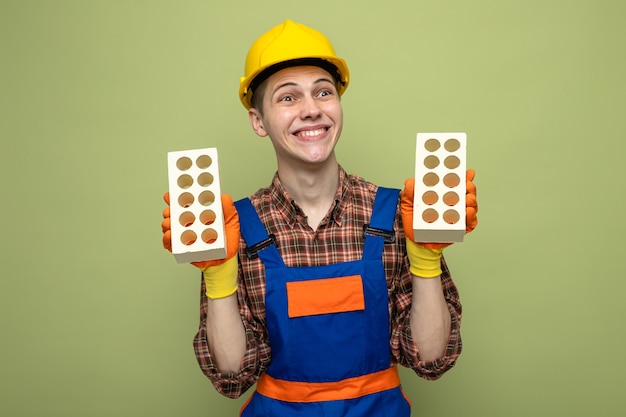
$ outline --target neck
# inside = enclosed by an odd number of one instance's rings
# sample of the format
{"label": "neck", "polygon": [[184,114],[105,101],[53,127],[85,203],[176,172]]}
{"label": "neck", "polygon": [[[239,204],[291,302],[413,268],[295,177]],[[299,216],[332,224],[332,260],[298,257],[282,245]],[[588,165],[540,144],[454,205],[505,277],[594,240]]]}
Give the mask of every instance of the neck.
{"label": "neck", "polygon": [[333,203],[338,185],[339,173],[339,166],[335,158],[331,158],[323,164],[305,169],[300,168],[296,171],[288,169],[284,166],[278,166],[278,174],[284,187],[294,199],[297,204],[301,207],[308,219],[309,226],[315,230],[330,208]]}

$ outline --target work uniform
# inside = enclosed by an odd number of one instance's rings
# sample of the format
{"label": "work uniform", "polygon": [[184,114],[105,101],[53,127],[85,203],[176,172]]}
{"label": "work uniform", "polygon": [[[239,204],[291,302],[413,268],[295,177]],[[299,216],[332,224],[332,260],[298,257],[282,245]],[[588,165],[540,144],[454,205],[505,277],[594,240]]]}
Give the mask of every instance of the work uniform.
{"label": "work uniform", "polygon": [[266,270],[266,291],[265,300],[267,328],[272,349],[272,362],[257,383],[256,391],[242,409],[241,417],[277,416],[408,417],[410,413],[410,404],[402,392],[396,366],[390,366],[388,293],[382,258],[385,240],[394,239],[393,226],[396,214],[399,191],[380,187],[377,192],[370,223],[364,226],[364,248],[361,260],[313,267],[286,267],[273,239],[267,232],[249,199],[244,199],[235,203],[239,216],[241,232],[247,246],[247,257],[259,257]]}

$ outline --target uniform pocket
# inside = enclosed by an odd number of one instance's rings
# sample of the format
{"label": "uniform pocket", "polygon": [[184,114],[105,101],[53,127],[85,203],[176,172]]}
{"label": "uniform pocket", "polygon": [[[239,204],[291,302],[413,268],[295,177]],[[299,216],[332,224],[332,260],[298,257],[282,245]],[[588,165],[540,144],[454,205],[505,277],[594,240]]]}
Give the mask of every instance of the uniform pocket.
{"label": "uniform pocket", "polygon": [[364,310],[365,305],[362,279],[359,274],[345,277],[320,279],[312,280],[287,282],[286,285],[288,305],[288,316],[292,318],[324,314],[346,312]]}

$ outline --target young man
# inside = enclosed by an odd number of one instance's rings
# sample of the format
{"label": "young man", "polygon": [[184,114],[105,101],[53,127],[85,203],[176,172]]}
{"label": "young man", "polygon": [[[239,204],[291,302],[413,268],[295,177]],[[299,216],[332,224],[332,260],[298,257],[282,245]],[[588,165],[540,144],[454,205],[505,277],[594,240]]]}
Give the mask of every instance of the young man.
{"label": "young man", "polygon": [[[203,271],[200,327],[194,345],[199,364],[219,392],[235,399],[256,383],[256,391],[242,411],[242,416],[379,416],[410,416],[410,406],[400,387],[397,364],[411,368],[424,379],[436,379],[452,367],[461,351],[460,324],[462,304],[441,253],[448,244],[416,243],[412,232],[413,181],[408,179],[401,197],[398,190],[381,188],[343,170],[334,152],[343,126],[341,96],[349,84],[349,69],[322,33],[288,20],[261,36],[250,49],[240,87],[240,98],[248,113],[250,123],[257,136],[269,138],[276,153],[277,171],[270,186],[234,204],[227,195],[222,202],[226,219],[228,259],[193,264]],[[467,232],[476,227],[476,204],[473,171],[467,172]],[[165,209],[163,222],[164,246],[170,248],[169,209]]]}

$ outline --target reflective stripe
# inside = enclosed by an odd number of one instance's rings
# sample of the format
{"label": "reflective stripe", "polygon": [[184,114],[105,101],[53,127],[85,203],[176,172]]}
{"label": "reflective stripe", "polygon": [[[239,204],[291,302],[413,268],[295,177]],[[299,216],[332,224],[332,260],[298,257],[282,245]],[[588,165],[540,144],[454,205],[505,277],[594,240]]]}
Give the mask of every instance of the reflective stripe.
{"label": "reflective stripe", "polygon": [[292,318],[320,314],[338,313],[343,312],[363,310],[365,306],[362,279],[359,275],[345,277],[286,282],[288,302],[288,316]]}
{"label": "reflective stripe", "polygon": [[307,382],[299,382],[276,379],[266,374],[261,375],[258,381],[256,390],[261,394],[267,397],[288,402],[303,402],[301,403],[324,401],[352,399],[398,387],[401,383],[396,365],[385,370],[336,382],[313,383]]}

